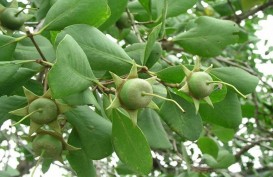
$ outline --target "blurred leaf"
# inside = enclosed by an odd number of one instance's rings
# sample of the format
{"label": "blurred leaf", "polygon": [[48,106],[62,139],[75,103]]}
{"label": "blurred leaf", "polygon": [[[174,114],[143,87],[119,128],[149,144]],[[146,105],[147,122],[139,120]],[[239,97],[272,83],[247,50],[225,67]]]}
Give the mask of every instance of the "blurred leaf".
{"label": "blurred leaf", "polygon": [[217,143],[212,139],[208,137],[202,137],[198,139],[197,144],[200,149],[202,153],[202,154],[206,154],[210,155],[216,159],[218,155],[218,151],[219,149]]}
{"label": "blurred leaf", "polygon": [[236,132],[234,129],[231,129],[216,125],[212,125],[211,132],[212,130],[212,134],[213,132],[219,139],[220,140],[225,143],[226,143],[231,140],[232,140]]}
{"label": "blurred leaf", "polygon": [[228,45],[238,42],[239,37],[238,34],[240,30],[239,26],[235,23],[231,21],[218,19],[206,16],[202,16],[195,20],[195,25],[187,31],[180,34],[174,38],[174,42],[175,42],[182,46],[185,51],[194,54],[206,57],[211,57],[219,55],[224,49]]}
{"label": "blurred leaf", "polygon": [[218,154],[218,155],[217,159],[215,159],[211,156],[207,154],[204,154],[203,157],[208,165],[213,168],[221,168],[225,169],[227,168],[234,163],[235,163],[235,158],[231,153],[226,150],[220,150]]}
{"label": "blurred leaf", "polygon": [[17,43],[15,42],[11,42],[15,40],[15,38],[8,36],[0,34],[0,53],[1,53],[0,57],[0,61],[7,61],[11,60]]}

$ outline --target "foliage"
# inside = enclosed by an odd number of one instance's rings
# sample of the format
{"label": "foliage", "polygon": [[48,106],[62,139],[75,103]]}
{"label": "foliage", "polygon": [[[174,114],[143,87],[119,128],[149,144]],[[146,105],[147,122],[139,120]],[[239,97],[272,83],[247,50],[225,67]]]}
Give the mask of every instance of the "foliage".
{"label": "foliage", "polygon": [[[272,134],[273,116],[272,99],[272,76],[266,76],[257,69],[256,62],[266,63],[268,58],[255,52],[258,40],[255,35],[256,27],[260,19],[256,14],[261,10],[265,18],[272,12],[273,0],[248,1],[244,0],[119,0],[52,0],[48,1],[32,0],[25,4],[21,2],[0,0],[0,13],[1,30],[0,39],[0,123],[4,125],[11,120],[13,131],[2,131],[0,136],[1,148],[8,153],[11,141],[19,142],[16,149],[22,155],[18,158],[19,166],[13,169],[8,163],[1,165],[0,176],[21,176],[29,172],[36,162],[35,157],[40,156],[32,173],[33,177],[37,165],[42,165],[43,174],[50,170],[50,165],[59,161],[63,163],[62,167],[79,177],[136,175],[143,176],[250,176],[254,174],[269,176],[272,169]],[[249,151],[256,145],[261,153],[259,157]],[[234,172],[230,167],[236,164],[240,166],[240,172]],[[6,17],[5,12],[12,9],[13,13]],[[9,162],[9,157],[4,156],[1,160]],[[271,53],[272,47],[268,47],[267,55]],[[258,160],[261,167],[255,167]]]}

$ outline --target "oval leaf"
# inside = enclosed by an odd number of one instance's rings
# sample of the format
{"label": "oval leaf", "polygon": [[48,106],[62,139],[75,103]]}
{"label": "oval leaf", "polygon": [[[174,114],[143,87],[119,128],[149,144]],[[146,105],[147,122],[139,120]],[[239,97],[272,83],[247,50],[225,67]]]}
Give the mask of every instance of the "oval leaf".
{"label": "oval leaf", "polygon": [[77,131],[84,151],[90,159],[101,159],[110,155],[113,151],[111,140],[111,123],[93,111],[87,106],[80,106],[66,113],[67,119]]}
{"label": "oval leaf", "polygon": [[145,175],[149,174],[152,168],[152,157],[150,149],[146,139],[145,139],[144,135],[138,126],[134,125],[132,121],[127,117],[121,113],[116,110],[113,110],[113,123],[112,138],[115,151],[122,162],[129,166],[135,171],[141,174],[145,174]]}
{"label": "oval leaf", "polygon": [[87,24],[93,26],[98,26],[102,24],[109,16],[110,15],[110,11],[106,0],[58,0],[50,9],[47,14],[45,20],[44,24],[44,28],[48,30],[61,30],[67,26],[75,24]]}
{"label": "oval leaf", "polygon": [[67,35],[59,44],[57,48],[57,52],[56,57],[57,57],[56,62],[49,72],[48,76],[48,80],[51,91],[54,98],[59,98],[73,94],[84,90],[90,86],[92,81],[96,80],[91,68],[88,62],[86,55],[74,39],[71,36]]}
{"label": "oval leaf", "polygon": [[117,74],[127,74],[131,68],[132,64],[132,60],[121,47],[112,41],[108,38],[100,31],[94,27],[91,27],[87,25],[74,25],[66,28],[59,34],[57,38],[57,42],[59,41],[67,34],[71,35],[77,42],[85,52],[88,58],[90,64],[93,70],[102,71],[111,71]]}

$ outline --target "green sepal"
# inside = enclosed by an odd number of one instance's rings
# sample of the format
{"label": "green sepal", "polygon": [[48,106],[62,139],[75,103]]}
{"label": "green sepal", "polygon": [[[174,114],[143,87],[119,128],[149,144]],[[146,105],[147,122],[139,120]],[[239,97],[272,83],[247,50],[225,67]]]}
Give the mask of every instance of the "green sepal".
{"label": "green sepal", "polygon": [[24,116],[28,115],[28,106],[25,107],[11,111],[8,113],[19,116]]}

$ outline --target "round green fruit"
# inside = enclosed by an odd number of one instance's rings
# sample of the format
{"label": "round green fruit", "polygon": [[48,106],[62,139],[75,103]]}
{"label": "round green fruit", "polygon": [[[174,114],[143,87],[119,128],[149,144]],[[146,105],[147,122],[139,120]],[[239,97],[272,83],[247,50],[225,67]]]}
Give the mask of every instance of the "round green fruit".
{"label": "round green fruit", "polygon": [[198,99],[202,99],[210,95],[211,93],[214,89],[214,84],[207,82],[213,81],[212,77],[207,73],[205,72],[194,72],[191,76],[189,80],[188,81],[188,86],[191,94],[194,98]]}
{"label": "round green fruit", "polygon": [[25,20],[24,15],[21,13],[19,13],[16,17],[16,15],[19,11],[18,9],[14,8],[7,8],[1,13],[0,17],[1,25],[12,30],[16,30],[20,29],[20,27],[24,24]]}
{"label": "round green fruit", "polygon": [[130,28],[131,26],[131,24],[128,17],[128,14],[124,12],[116,23],[116,24],[119,29]]}
{"label": "round green fruit", "polygon": [[137,78],[133,78],[135,79],[130,79],[125,82],[121,89],[119,93],[119,98],[122,105],[126,108],[131,110],[135,110],[137,109],[146,107],[151,101],[152,100],[152,96],[143,95],[143,93],[148,93],[152,94],[153,92],[153,90],[151,84],[147,81],[143,79]]}
{"label": "round green fruit", "polygon": [[30,103],[28,110],[29,113],[36,112],[29,116],[31,120],[38,124],[46,124],[51,122],[57,119],[58,114],[58,110],[57,106],[54,101],[50,100],[52,99],[43,98],[39,98]]}
{"label": "round green fruit", "polygon": [[60,140],[53,136],[48,134],[38,134],[34,139],[32,143],[33,152],[34,152],[36,156],[40,156],[44,150],[43,157],[46,158],[57,159],[61,155],[63,148],[62,142]]}

